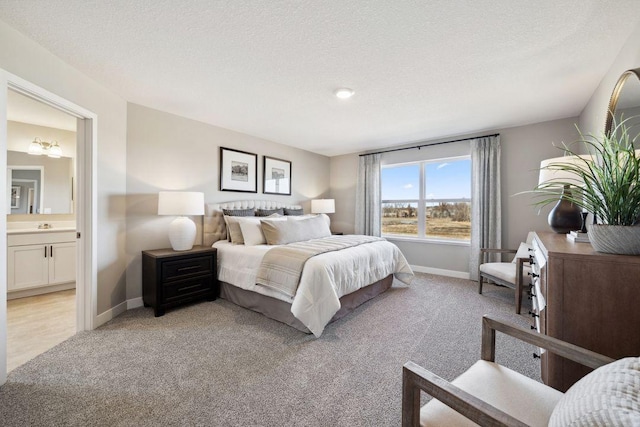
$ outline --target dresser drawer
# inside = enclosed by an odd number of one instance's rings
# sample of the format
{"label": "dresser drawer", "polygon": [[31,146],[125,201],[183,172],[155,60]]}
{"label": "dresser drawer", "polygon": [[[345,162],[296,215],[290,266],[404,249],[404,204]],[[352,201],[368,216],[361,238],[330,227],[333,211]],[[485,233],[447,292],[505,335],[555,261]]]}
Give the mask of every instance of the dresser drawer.
{"label": "dresser drawer", "polygon": [[163,262],[162,267],[162,275],[163,281],[168,281],[179,280],[191,276],[203,274],[211,274],[213,270],[212,256],[203,256],[201,257],[196,257],[180,260]]}
{"label": "dresser drawer", "polygon": [[212,284],[212,277],[208,275],[204,276],[175,282],[163,286],[164,302],[169,303],[186,298],[213,291]]}

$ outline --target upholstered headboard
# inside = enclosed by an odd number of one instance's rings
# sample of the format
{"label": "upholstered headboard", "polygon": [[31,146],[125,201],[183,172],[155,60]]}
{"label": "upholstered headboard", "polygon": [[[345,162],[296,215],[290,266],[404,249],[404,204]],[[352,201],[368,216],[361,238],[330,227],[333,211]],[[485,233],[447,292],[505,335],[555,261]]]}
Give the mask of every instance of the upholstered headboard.
{"label": "upholstered headboard", "polygon": [[262,200],[242,200],[220,203],[207,203],[205,206],[205,213],[203,221],[203,246],[210,246],[218,240],[222,240],[227,238],[227,232],[222,209],[246,209],[250,208],[259,209],[277,209],[281,208],[296,209],[302,209],[301,205],[291,205],[276,201]]}

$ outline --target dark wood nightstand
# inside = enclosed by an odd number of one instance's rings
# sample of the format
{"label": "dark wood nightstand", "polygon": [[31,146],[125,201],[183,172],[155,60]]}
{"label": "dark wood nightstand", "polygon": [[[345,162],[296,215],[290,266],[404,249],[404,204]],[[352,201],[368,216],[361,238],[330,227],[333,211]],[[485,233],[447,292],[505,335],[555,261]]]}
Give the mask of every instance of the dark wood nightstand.
{"label": "dark wood nightstand", "polygon": [[153,307],[155,316],[158,317],[164,315],[166,309],[193,300],[204,298],[210,301],[215,300],[219,295],[219,287],[217,279],[217,249],[209,247],[195,246],[189,251],[175,251],[171,249],[163,249],[142,251],[143,300],[144,305]]}

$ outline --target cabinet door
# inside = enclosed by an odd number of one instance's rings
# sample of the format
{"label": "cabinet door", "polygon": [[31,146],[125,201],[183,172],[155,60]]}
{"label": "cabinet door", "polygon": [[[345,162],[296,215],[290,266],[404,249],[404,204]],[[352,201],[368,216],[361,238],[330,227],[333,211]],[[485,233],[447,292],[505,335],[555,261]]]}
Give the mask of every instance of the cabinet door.
{"label": "cabinet door", "polygon": [[46,285],[48,284],[48,263],[49,259],[48,254],[49,245],[32,245],[8,247],[8,272],[7,283],[8,291],[23,289]]}
{"label": "cabinet door", "polygon": [[68,242],[66,243],[58,243],[49,245],[49,269],[48,276],[50,285],[76,281],[76,246],[75,242]]}

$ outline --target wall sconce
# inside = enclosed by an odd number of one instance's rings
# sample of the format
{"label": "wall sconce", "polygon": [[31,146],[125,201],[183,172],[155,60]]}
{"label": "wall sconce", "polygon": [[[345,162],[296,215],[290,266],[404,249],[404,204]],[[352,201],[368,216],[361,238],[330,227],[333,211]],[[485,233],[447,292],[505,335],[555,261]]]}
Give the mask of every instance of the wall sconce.
{"label": "wall sconce", "polygon": [[62,151],[57,141],[48,142],[44,141],[37,137],[29,144],[28,154],[35,155],[41,155],[45,154],[49,157],[54,158],[60,158],[62,155]]}

